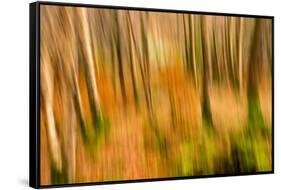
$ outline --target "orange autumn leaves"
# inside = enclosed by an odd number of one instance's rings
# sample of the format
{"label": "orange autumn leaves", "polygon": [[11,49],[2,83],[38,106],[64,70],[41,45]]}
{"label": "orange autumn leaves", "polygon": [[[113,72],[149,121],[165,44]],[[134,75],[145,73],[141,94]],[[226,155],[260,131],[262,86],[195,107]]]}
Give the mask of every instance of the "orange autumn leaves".
{"label": "orange autumn leaves", "polygon": [[41,24],[40,28],[41,40],[40,60],[41,68],[41,119],[40,123],[41,149],[41,185],[156,178],[221,174],[238,174],[249,172],[271,171],[272,115],[271,108],[272,74],[271,19],[203,15],[121,10],[41,5]]}

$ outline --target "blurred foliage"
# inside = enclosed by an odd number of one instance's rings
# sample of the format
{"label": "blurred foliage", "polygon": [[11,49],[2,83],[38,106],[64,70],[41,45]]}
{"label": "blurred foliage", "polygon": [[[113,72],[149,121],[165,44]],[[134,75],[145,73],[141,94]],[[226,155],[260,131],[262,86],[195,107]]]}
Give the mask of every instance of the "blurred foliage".
{"label": "blurred foliage", "polygon": [[41,100],[41,185],[105,181],[224,174],[237,174],[272,171],[272,29],[272,20],[260,18],[153,12],[41,5],[41,48],[40,52]]}

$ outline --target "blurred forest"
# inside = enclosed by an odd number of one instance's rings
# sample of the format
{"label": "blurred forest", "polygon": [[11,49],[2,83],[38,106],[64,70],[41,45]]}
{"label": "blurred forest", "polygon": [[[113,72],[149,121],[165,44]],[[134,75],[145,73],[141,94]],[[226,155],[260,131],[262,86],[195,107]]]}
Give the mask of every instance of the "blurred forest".
{"label": "blurred forest", "polygon": [[40,14],[41,21],[40,32],[41,40],[40,61],[41,84],[40,143],[41,185],[156,178],[224,174],[238,174],[268,171],[272,171],[272,19],[259,18],[156,12],[135,11],[94,8],[87,8],[41,5]]}

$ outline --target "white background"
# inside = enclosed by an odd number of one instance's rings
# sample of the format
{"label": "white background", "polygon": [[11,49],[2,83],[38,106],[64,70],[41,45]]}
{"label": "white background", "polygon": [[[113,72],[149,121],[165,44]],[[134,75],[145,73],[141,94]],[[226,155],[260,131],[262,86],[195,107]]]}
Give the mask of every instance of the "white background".
{"label": "white background", "polygon": [[[29,21],[29,1],[19,0],[1,0],[0,7],[0,189],[7,190],[28,189],[28,172],[29,166],[28,161],[29,119]],[[280,162],[280,142],[279,127],[281,119],[280,110],[281,103],[279,98],[281,94],[280,84],[281,78],[280,52],[281,48],[280,36],[281,32],[281,5],[278,5],[279,0],[114,0],[68,0],[72,2],[95,4],[143,7],[200,11],[224,12],[233,13],[268,15],[275,16],[275,124],[275,174],[250,176],[184,180],[159,182],[137,183],[81,187],[70,188],[73,189],[92,189],[105,190],[110,189],[116,190],[120,189],[125,190],[132,189],[136,190],[143,189],[147,190],[196,189],[214,189],[218,190],[223,189],[263,189],[280,189],[281,185]]]}

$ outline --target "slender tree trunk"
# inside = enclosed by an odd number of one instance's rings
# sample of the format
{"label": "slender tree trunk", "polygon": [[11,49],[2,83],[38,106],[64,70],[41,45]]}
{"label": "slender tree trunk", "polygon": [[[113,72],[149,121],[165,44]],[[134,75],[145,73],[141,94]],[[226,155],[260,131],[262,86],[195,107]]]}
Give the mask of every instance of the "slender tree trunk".
{"label": "slender tree trunk", "polygon": [[[150,114],[151,116],[153,112],[152,109],[151,90],[150,87],[150,70],[149,59],[148,48],[148,44],[147,37],[145,29],[144,20],[148,16],[146,15],[141,14],[141,30],[142,48],[143,55],[142,60],[142,66],[141,70],[143,82],[144,84],[144,88],[147,105],[148,110]],[[145,14],[147,14],[146,12]]]}
{"label": "slender tree trunk", "polygon": [[203,64],[203,81],[202,79],[203,87],[203,101],[202,106],[203,114],[203,118],[206,122],[212,126],[213,125],[212,121],[212,117],[210,108],[210,104],[208,90],[208,86],[210,78],[209,71],[209,63],[208,63],[211,59],[209,58],[208,49],[209,48],[207,41],[208,40],[205,36],[208,31],[205,25],[205,19],[203,16],[200,21],[201,25],[201,29],[202,45]]}
{"label": "slender tree trunk", "polygon": [[184,47],[185,67],[188,72],[190,69],[190,58],[187,45],[187,36],[186,27],[186,23],[184,14],[182,14],[183,23],[184,39]]}
{"label": "slender tree trunk", "polygon": [[93,108],[95,113],[97,114],[101,114],[100,105],[100,101],[97,84],[96,77],[95,69],[93,59],[93,53],[91,45],[89,24],[88,23],[87,9],[86,8],[82,8],[84,9],[81,9],[81,21],[83,33],[81,34],[80,38],[82,38],[83,45],[84,49],[83,50],[85,54],[86,58],[86,63],[88,71],[90,87],[90,97],[94,97],[93,98],[90,102],[92,102],[94,103]]}
{"label": "slender tree trunk", "polygon": [[239,75],[239,90],[241,94],[243,87],[243,63],[244,65],[243,60],[243,46],[244,30],[244,19],[242,18],[241,17],[240,24],[239,41],[239,66],[238,64],[239,70],[238,68],[239,72],[238,71]]}
{"label": "slender tree trunk", "polygon": [[262,53],[264,52],[261,52],[262,47],[261,46],[261,37],[262,39],[261,32],[261,21],[257,20],[255,26],[252,43],[251,46],[250,54],[250,58],[248,62],[248,98],[250,99],[256,96],[257,96],[257,76],[260,62],[262,59]]}
{"label": "slender tree trunk", "polygon": [[130,66],[130,70],[132,81],[132,85],[133,89],[134,99],[137,106],[139,102],[138,97],[137,87],[136,70],[135,65],[132,53],[133,53],[132,48],[131,40],[132,36],[132,28],[130,26],[130,15],[131,14],[127,13],[127,21],[126,26],[127,24],[128,41],[129,56]]}
{"label": "slender tree trunk", "polygon": [[115,35],[116,50],[117,54],[118,70],[119,78],[120,82],[121,92],[124,104],[125,103],[127,103],[126,91],[125,82],[123,62],[122,55],[122,49],[121,42],[120,37],[121,39],[120,30],[119,21],[118,12],[116,11],[114,15],[115,17],[116,37]]}
{"label": "slender tree trunk", "polygon": [[194,17],[191,13],[189,16],[189,23],[190,35],[191,49],[192,65],[193,71],[193,75],[195,82],[196,87],[198,87],[197,80],[198,82],[197,75],[197,70],[196,66],[197,62],[196,57],[196,45],[194,40],[195,40],[196,36],[194,26],[195,22],[194,21]]}

